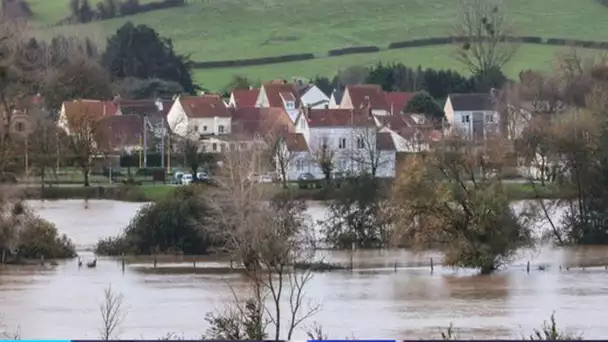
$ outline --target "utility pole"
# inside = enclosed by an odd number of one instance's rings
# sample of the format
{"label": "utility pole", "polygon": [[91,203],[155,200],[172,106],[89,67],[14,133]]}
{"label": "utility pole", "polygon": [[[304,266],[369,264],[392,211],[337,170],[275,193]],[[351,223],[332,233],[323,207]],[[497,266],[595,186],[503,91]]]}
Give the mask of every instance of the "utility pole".
{"label": "utility pole", "polygon": [[143,167],[146,168],[147,168],[147,116],[145,115],[144,114],[142,122],[143,124]]}
{"label": "utility pole", "polygon": [[161,118],[161,167],[164,168],[165,166],[165,129],[164,118]]}

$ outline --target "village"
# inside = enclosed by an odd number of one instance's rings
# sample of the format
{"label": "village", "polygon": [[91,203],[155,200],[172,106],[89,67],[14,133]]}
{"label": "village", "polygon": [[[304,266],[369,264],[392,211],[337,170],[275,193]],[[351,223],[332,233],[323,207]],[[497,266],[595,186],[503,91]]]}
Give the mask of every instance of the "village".
{"label": "village", "polygon": [[[250,171],[257,181],[267,182],[284,179],[288,182],[344,177],[365,172],[379,178],[395,178],[399,162],[409,154],[427,151],[440,142],[446,135],[461,134],[477,142],[501,133],[501,117],[491,93],[450,94],[444,106],[445,119],[437,121],[422,113],[408,113],[403,110],[418,93],[410,92],[384,92],[379,85],[347,85],[342,92],[334,91],[328,96],[313,84],[278,80],[262,84],[259,88],[232,90],[229,99],[223,99],[220,95],[201,93],[197,96],[177,95],[170,99],[126,100],[117,96],[111,101],[80,99],[63,102],[57,124],[70,135],[72,118],[85,116],[97,126],[90,131],[104,157],[127,155],[139,156],[139,168],[151,167],[144,156],[153,153],[162,154],[161,165],[154,166],[171,169],[170,155],[179,153],[177,141],[187,140],[196,144],[201,153],[220,154],[232,148],[247,149],[251,148],[274,149],[274,162]],[[202,169],[198,178],[208,177],[207,172]],[[196,178],[196,174],[185,177]]]}

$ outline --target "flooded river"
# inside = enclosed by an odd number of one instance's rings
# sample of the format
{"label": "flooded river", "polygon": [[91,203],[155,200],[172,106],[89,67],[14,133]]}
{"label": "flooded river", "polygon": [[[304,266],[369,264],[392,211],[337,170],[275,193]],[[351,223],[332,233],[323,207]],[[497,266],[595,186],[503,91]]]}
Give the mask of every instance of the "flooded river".
{"label": "flooded river", "polygon": [[[352,260],[359,270],[315,274],[307,290],[310,300],[322,305],[320,312],[307,322],[309,327],[317,321],[332,338],[439,338],[441,329],[453,324],[461,338],[502,338],[527,336],[555,311],[558,324],[570,331],[583,333],[585,338],[607,338],[608,332],[605,317],[608,304],[608,272],[603,265],[608,264],[608,250],[600,248],[565,250],[544,248],[538,251],[522,253],[519,260],[505,271],[491,276],[474,276],[464,270],[456,271],[436,267],[432,275],[428,266],[430,255],[415,255],[406,251],[357,251]],[[0,268],[0,312],[9,330],[19,327],[23,338],[39,339],[80,338],[98,338],[100,322],[99,306],[104,289],[111,283],[112,287],[123,294],[128,312],[119,337],[156,339],[171,332],[195,339],[206,330],[205,314],[220,309],[233,298],[228,284],[232,284],[238,293],[243,287],[244,279],[238,275],[151,272],[129,265],[123,274],[119,261],[101,258],[96,269],[78,268],[75,260],[46,268],[38,266]],[[55,223],[62,232],[70,236],[81,250],[93,245],[98,238],[118,234],[130,220],[141,204],[91,200],[86,211],[81,200],[31,203],[41,216]],[[350,263],[351,252],[326,252],[330,262]],[[310,215],[322,217],[324,208],[313,204]],[[586,264],[586,268],[576,267],[560,271],[559,264]],[[554,265],[545,272],[537,271],[535,265],[543,263]],[[526,274],[525,265],[528,260],[533,264],[532,272]],[[301,329],[293,338],[306,338]],[[90,252],[82,252],[86,259],[93,257]]]}

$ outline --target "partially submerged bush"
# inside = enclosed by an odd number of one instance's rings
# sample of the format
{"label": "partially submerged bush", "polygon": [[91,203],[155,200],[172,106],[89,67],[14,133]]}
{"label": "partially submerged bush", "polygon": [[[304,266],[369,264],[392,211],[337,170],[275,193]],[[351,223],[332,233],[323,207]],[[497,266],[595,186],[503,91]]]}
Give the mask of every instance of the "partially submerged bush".
{"label": "partially submerged bush", "polygon": [[98,242],[96,251],[100,254],[117,255],[121,253],[148,254],[155,252],[163,253],[174,252],[181,252],[185,254],[205,254],[215,243],[210,228],[212,223],[210,219],[214,214],[208,201],[201,193],[202,187],[192,186],[180,187],[165,198],[155,203],[146,205],[140,209],[125,230],[124,235],[105,239]]}
{"label": "partially submerged bush", "polygon": [[76,256],[75,247],[72,241],[65,235],[60,235],[53,224],[37,216],[31,216],[26,222],[19,234],[18,256],[22,258],[39,258],[43,256],[46,258],[72,258]]}

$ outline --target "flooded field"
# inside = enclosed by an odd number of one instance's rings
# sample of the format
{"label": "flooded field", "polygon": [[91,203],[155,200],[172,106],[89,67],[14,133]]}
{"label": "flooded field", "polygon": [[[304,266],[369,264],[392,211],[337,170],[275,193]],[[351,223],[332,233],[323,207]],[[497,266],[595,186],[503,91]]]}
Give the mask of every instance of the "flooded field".
{"label": "flooded field", "polygon": [[[555,311],[558,323],[567,330],[583,333],[585,338],[604,338],[608,336],[608,327],[605,323],[605,309],[608,305],[608,249],[592,248],[565,250],[544,248],[531,252],[522,252],[517,262],[506,270],[491,276],[475,276],[464,270],[457,271],[436,266],[431,275],[429,264],[430,257],[439,260],[439,255],[413,253],[402,250],[380,251],[356,251],[353,255],[348,251],[320,252],[327,261],[348,264],[352,258],[356,270],[317,273],[307,288],[308,298],[322,305],[320,312],[307,322],[308,328],[316,321],[333,338],[439,338],[441,330],[453,323],[461,338],[502,338],[527,336]],[[188,271],[189,264],[159,264],[159,269],[151,270],[149,262],[129,263],[123,272],[120,261],[101,258],[96,269],[78,268],[75,260],[61,263],[54,267],[33,266],[0,268],[0,312],[9,330],[19,327],[23,338],[57,339],[62,338],[98,338],[101,323],[99,307],[103,291],[109,284],[123,294],[128,313],[119,337],[156,339],[171,332],[195,339],[206,330],[205,314],[221,309],[234,299],[229,284],[239,293],[245,289],[245,279],[240,274]],[[87,250],[101,237],[116,235],[125,227],[141,204],[106,201],[90,201],[86,210],[82,200],[31,203],[41,216],[53,222],[74,240],[86,261],[93,256]],[[197,261],[197,268],[220,267],[227,261],[210,259]],[[312,204],[310,212],[313,217],[322,218],[324,210],[320,204]],[[535,269],[540,264],[550,265],[544,273]],[[525,266],[529,260],[533,266],[530,274],[526,273]],[[293,338],[306,338],[304,331],[300,330]]]}

